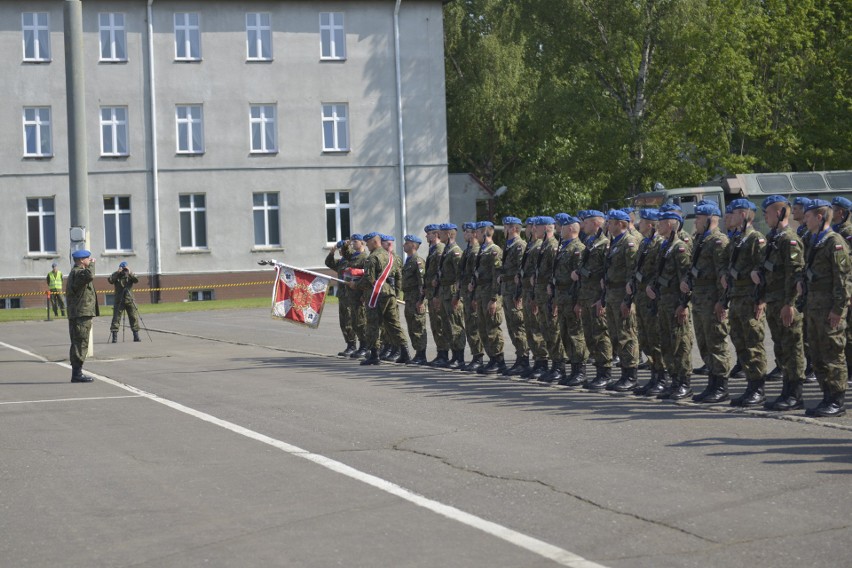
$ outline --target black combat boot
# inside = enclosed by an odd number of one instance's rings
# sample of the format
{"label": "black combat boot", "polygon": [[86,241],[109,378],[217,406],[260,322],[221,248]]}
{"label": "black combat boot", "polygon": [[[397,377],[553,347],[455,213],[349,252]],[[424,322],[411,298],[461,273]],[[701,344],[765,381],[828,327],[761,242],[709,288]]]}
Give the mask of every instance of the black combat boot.
{"label": "black combat boot", "polygon": [[693,396],[692,399],[695,402],[702,402],[710,393],[714,391],[716,387],[717,379],[716,375],[709,374],[708,378],[708,382],[705,388],[702,392],[698,394]]}
{"label": "black combat boot", "polygon": [[460,350],[453,350],[453,357],[448,363],[446,368],[453,369],[461,369],[465,366],[464,353],[464,349]]}
{"label": "black combat boot", "polygon": [[731,406],[748,408],[762,405],[765,401],[764,390],[764,379],[759,379],[761,380],[748,381],[746,391],[740,396],[730,401]]}
{"label": "black combat boot", "polygon": [[355,359],[359,359],[364,357],[368,354],[368,350],[362,343],[357,350],[350,355],[350,358]]}
{"label": "black combat boot", "polygon": [[635,368],[628,368],[623,370],[623,374],[619,381],[607,389],[616,392],[628,392],[632,391],[637,387],[638,381],[637,375],[638,369],[634,367]]}
{"label": "black combat boot", "polygon": [[344,357],[348,357],[357,350],[356,344],[353,340],[353,342],[348,342],[346,348],[342,351],[338,353],[338,356]]}
{"label": "black combat boot", "polygon": [[414,365],[427,365],[428,363],[425,350],[419,350],[415,352],[414,358],[407,364]]}
{"label": "black combat boot", "polygon": [[651,369],[650,378],[646,384],[642,385],[638,385],[633,389],[633,394],[637,396],[646,396],[651,387],[656,383],[658,376],[659,372],[657,370]]}
{"label": "black combat boot", "polygon": [[435,359],[428,363],[431,366],[439,368],[445,368],[449,361],[448,353],[447,350],[439,350]]}
{"label": "black combat boot", "polygon": [[383,361],[394,362],[399,355],[398,349],[399,350],[398,346],[393,346],[391,345],[386,348],[383,355],[381,353],[379,358]]}
{"label": "black combat boot", "polygon": [[596,365],[596,375],[592,381],[585,384],[583,388],[596,392],[604,391],[612,378],[611,368],[599,366]]}
{"label": "black combat boot", "polygon": [[570,374],[565,374],[562,380],[559,381],[559,384],[565,386],[574,388],[583,385],[586,379],[585,372],[585,363],[582,362],[578,363],[571,362],[571,370]]}
{"label": "black combat boot", "polygon": [[112,331],[111,333],[111,337],[110,342],[113,343],[117,343],[117,331]]}
{"label": "black combat boot", "polygon": [[477,370],[477,374],[488,375],[494,375],[499,374],[506,370],[506,366],[503,353],[490,357],[488,364]]}
{"label": "black combat boot", "polygon": [[706,392],[700,402],[704,404],[713,404],[723,402],[729,399],[728,384],[728,379],[724,376],[715,376],[711,375],[711,378],[714,382],[713,390]]}
{"label": "black combat boot", "polygon": [[548,363],[547,359],[543,359],[545,360],[536,361],[534,368],[526,378],[532,381],[536,381],[541,379],[548,371]]}
{"label": "black combat boot", "polygon": [[567,375],[564,359],[559,361],[554,361],[549,372],[542,377],[540,381],[548,383],[558,383]]}
{"label": "black combat boot", "polygon": [[810,358],[806,358],[805,382],[817,382],[817,378],[813,369]]}
{"label": "black combat boot", "polygon": [[464,366],[461,370],[468,372],[476,372],[483,368],[484,364],[483,360],[484,356],[483,354],[477,354],[479,355],[474,355],[470,362]]}
{"label": "black combat boot", "polygon": [[385,344],[380,346],[379,354],[379,358],[386,361],[391,354],[393,350],[393,346]]}
{"label": "black combat boot", "polygon": [[379,354],[379,350],[375,348],[371,348],[368,353],[367,358],[360,362],[360,365],[379,365],[381,361]]}
{"label": "black combat boot", "polygon": [[817,417],[836,417],[845,415],[845,393],[838,393],[834,394],[825,394],[823,400],[814,408],[806,410],[806,415]]}
{"label": "black combat boot", "polygon": [[690,396],[694,393],[691,387],[691,380],[689,376],[679,376],[677,380],[677,387],[672,389],[667,399],[670,400],[681,400]]}
{"label": "black combat boot", "polygon": [[707,375],[709,374],[709,370],[708,365],[704,364],[700,367],[696,368],[693,369],[693,374],[700,375]]}
{"label": "black combat boot", "polygon": [[406,345],[401,345],[403,346],[398,347],[398,353],[397,358],[393,362],[401,364],[406,364],[411,362],[411,357],[408,350]]}
{"label": "black combat boot", "polygon": [[84,375],[82,371],[82,364],[77,366],[72,366],[72,371],[71,382],[77,383],[77,382],[81,383],[90,382],[94,381],[92,377],[87,375]]}
{"label": "black combat boot", "polygon": [[800,381],[794,383],[786,382],[783,385],[781,394],[773,403],[766,402],[765,407],[767,410],[782,411],[787,411],[803,409],[804,405],[802,395],[803,383]]}
{"label": "black combat boot", "polygon": [[777,365],[770,373],[766,375],[765,380],[768,381],[775,381],[783,379],[783,371]]}
{"label": "black combat boot", "polygon": [[530,364],[529,357],[527,356],[525,357],[518,357],[512,367],[503,372],[503,376],[521,376],[530,369]]}
{"label": "black combat boot", "polygon": [[741,379],[745,378],[745,373],[742,364],[738,359],[735,364],[730,373],[729,378],[736,379]]}
{"label": "black combat boot", "polygon": [[637,368],[639,370],[646,370],[650,369],[651,362],[645,353],[640,351],[640,362]]}
{"label": "black combat boot", "polygon": [[669,376],[665,370],[659,370],[657,374],[657,380],[651,385],[649,387],[645,395],[649,397],[657,397],[665,393],[669,390]]}
{"label": "black combat boot", "polygon": [[139,331],[133,331],[133,341],[136,342],[140,342],[142,341],[139,335]]}

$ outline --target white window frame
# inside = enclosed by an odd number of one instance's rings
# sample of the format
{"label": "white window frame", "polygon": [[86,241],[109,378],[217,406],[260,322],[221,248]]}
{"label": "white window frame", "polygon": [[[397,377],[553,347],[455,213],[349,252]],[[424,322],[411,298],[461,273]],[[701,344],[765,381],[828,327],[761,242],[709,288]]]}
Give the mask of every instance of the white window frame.
{"label": "white window frame", "polygon": [[[104,195],[104,250],[111,252],[129,252],[133,250],[132,243],[132,212],[131,197],[128,195]],[[131,243],[123,243],[121,239],[121,222],[122,214],[126,214],[127,222],[130,223],[129,231]],[[107,232],[106,228],[109,223],[114,225],[116,240],[116,248],[109,248],[106,237]],[[122,209],[120,205],[120,200],[124,198],[128,199],[128,209]],[[106,199],[114,199],[114,207],[107,210]]]}
{"label": "white window frame", "polygon": [[[24,157],[44,158],[53,156],[52,135],[52,111],[50,106],[41,106],[39,107],[24,107],[22,116],[23,120],[23,127]],[[36,152],[28,152],[28,129],[30,129],[34,137]],[[35,114],[32,119],[27,119],[27,113],[34,110]],[[46,111],[46,118],[42,115]]]}
{"label": "white window frame", "polygon": [[[50,32],[50,20],[49,13],[45,12],[23,12],[21,17],[22,31],[22,38],[23,60],[26,62],[51,62]],[[27,32],[33,33],[33,53],[29,58],[27,55]],[[33,24],[25,25],[25,18],[30,14],[33,18]],[[42,15],[47,23],[39,23],[39,20]]]}
{"label": "white window frame", "polygon": [[[350,147],[349,136],[350,132],[349,123],[349,114],[348,103],[322,103],[322,126],[323,152],[346,152],[350,151]],[[331,134],[332,140],[328,140],[326,136],[326,125],[331,124]],[[346,129],[341,136],[341,124]]]}
{"label": "white window frame", "polygon": [[[100,61],[111,62],[127,62],[127,38],[125,24],[126,18],[124,13],[118,13],[106,12],[98,14],[99,35],[100,49],[99,53],[100,57]],[[109,18],[106,23],[102,22],[104,17]],[[121,44],[124,52],[119,54]],[[119,38],[123,41],[119,44]],[[105,50],[109,53],[105,56]],[[115,22],[120,19],[120,23]]]}
{"label": "white window frame", "polygon": [[[108,157],[114,157],[129,156],[128,108],[125,106],[105,106],[100,108],[99,119],[100,123],[101,155]],[[122,140],[125,151],[121,153],[118,149]],[[104,118],[104,111],[109,111],[110,115],[109,119]],[[112,151],[107,151],[106,142],[112,145]],[[124,119],[118,117],[119,111],[123,111]],[[109,131],[109,140],[105,135],[105,129]]]}
{"label": "white window frame", "polygon": [[[266,12],[260,13],[255,13],[251,12],[246,14],[246,28],[247,60],[252,61],[271,61],[273,57],[271,14]],[[261,22],[264,16],[267,18],[269,23],[265,24]],[[268,56],[264,56],[264,47],[267,47]],[[254,32],[255,36],[254,42],[252,42],[251,34]]]}
{"label": "white window frame", "polygon": [[[31,200],[38,200],[38,211],[29,211],[29,203],[27,203],[27,247],[28,253],[32,255],[56,253],[56,242],[57,238],[56,231],[56,202],[55,197],[26,197],[27,202]],[[39,250],[32,250],[32,244],[29,240],[29,219],[37,216],[39,224]],[[54,249],[46,249],[45,226],[48,219],[50,219],[54,228]],[[53,203],[53,211],[45,211],[45,200],[51,200]]]}
{"label": "white window frame", "polygon": [[[202,57],[201,30],[201,17],[199,13],[193,12],[175,12],[174,17],[175,51],[175,59],[179,61],[200,61]],[[197,45],[197,55],[192,54],[193,39]],[[182,46],[179,40],[179,32],[183,32],[185,36]],[[197,24],[190,23],[190,16],[195,16],[198,22]]]}
{"label": "white window frame", "polygon": [[[258,104],[256,105],[250,105],[249,121],[250,127],[250,152],[254,154],[278,153],[277,138],[277,109],[275,104]],[[259,128],[260,140],[260,147],[255,147],[255,128]],[[271,148],[269,145],[267,139],[269,134],[271,137]],[[258,117],[254,116],[256,110]]]}
{"label": "white window frame", "polygon": [[[187,105],[176,105],[175,117],[176,119],[176,146],[178,154],[200,154],[204,153],[204,122],[203,105],[185,104]],[[186,128],[186,137],[187,147],[182,149],[181,146],[181,130]],[[196,128],[198,131],[198,140],[199,147],[195,147],[195,136]],[[198,112],[198,117],[194,116],[196,109]],[[185,116],[181,116],[182,112]]]}
{"label": "white window frame", "polygon": [[[327,195],[333,193],[335,197],[334,203],[325,203],[325,210],[335,210],[335,240],[326,242],[327,246],[333,245],[340,240],[348,237],[348,235],[343,235],[342,231],[341,214],[344,209],[348,212],[349,222],[351,229],[351,192],[347,190],[330,190],[325,192],[324,198],[327,200]],[[348,203],[341,203],[340,195],[344,193],[348,195]],[[328,228],[326,225],[326,237]]]}
{"label": "white window frame", "polygon": [[[255,248],[264,248],[281,247],[280,212],[280,194],[277,192],[254,192],[252,196],[252,205],[253,219],[256,223],[254,213],[259,211],[263,213],[264,231],[264,243],[259,243],[255,242]],[[272,224],[270,220],[273,211],[278,213],[276,216],[279,224],[278,231],[278,242],[271,242],[270,235],[270,227]],[[257,205],[254,202],[254,195],[263,195],[263,205]],[[278,204],[274,205],[269,204],[269,195],[275,195],[278,199]],[[255,236],[257,231],[255,226]]]}
{"label": "white window frame", "polygon": [[[319,16],[320,44],[321,60],[330,61],[341,61],[346,59],[345,21],[343,12],[321,12]],[[338,31],[340,32],[340,42],[335,40],[335,36]],[[328,17],[329,23],[324,25],[323,21],[324,16]]]}
{"label": "white window frame", "polygon": [[[182,241],[182,235],[179,234],[180,250],[208,250],[208,245],[199,246],[196,241],[196,225],[197,221],[196,217],[198,213],[205,213],[204,233],[205,241],[209,242],[206,227],[207,223],[206,206],[206,193],[189,193],[185,194],[179,194],[179,233],[182,233],[182,219],[180,213],[189,213],[190,225],[191,245],[185,246]],[[190,205],[186,207],[180,205],[180,197],[190,196]],[[200,206],[196,205],[196,196],[204,196],[204,205]]]}

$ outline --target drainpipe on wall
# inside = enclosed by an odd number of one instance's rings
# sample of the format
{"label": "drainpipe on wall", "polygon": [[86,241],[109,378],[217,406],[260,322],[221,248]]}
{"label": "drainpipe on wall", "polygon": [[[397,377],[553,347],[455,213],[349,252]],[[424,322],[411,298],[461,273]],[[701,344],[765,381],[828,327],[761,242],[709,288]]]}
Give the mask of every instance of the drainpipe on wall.
{"label": "drainpipe on wall", "polygon": [[407,217],[406,194],[405,166],[404,140],[402,106],[402,85],[400,53],[399,12],[401,0],[396,0],[394,11],[394,34],[396,81],[397,103],[398,139],[399,169],[399,184],[401,215],[401,225],[402,235],[407,234]]}
{"label": "drainpipe on wall", "polygon": [[[151,133],[150,149],[151,157],[153,204],[154,239],[154,249],[152,273],[152,287],[159,288],[160,284],[161,262],[159,190],[158,175],[157,127],[157,113],[155,79],[153,20],[153,0],[147,0],[148,36],[149,76],[150,81],[148,86],[150,99]],[[152,303],[159,303],[159,292],[153,292],[152,297]]]}

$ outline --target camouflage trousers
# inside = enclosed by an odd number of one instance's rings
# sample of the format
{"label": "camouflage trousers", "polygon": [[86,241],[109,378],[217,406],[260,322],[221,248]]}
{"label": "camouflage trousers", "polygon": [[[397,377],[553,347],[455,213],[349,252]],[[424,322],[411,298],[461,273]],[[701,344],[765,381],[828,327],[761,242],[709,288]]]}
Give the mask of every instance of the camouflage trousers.
{"label": "camouflage trousers", "polygon": [[736,296],[732,298],[728,315],[730,323],[730,337],[736,351],[736,355],[742,366],[748,381],[758,381],[763,379],[766,373],[767,364],[764,343],[765,333],[763,316],[759,320],[754,318],[754,302],[752,296]]}
{"label": "camouflage trousers", "polygon": [[524,322],[527,338],[527,343],[534,359],[538,361],[546,360],[548,356],[546,345],[539,323],[537,316],[533,311],[533,297],[525,293],[523,296],[523,304]]}
{"label": "camouflage trousers", "polygon": [[417,312],[418,297],[414,293],[411,299],[406,299],[404,313],[407,324],[408,332],[412,348],[416,351],[425,351],[427,347],[426,320],[426,314]]}
{"label": "camouflage trousers", "polygon": [[836,329],[831,329],[828,322],[828,316],[831,306],[810,305],[814,302],[809,301],[805,309],[805,318],[807,322],[811,362],[821,388],[825,394],[837,395],[846,391],[847,385],[847,363],[845,355],[847,322],[845,317],[841,318],[840,323]]}
{"label": "camouflage trousers", "polygon": [[446,351],[450,349],[450,345],[449,338],[444,333],[444,322],[445,316],[442,304],[438,303],[437,308],[433,300],[427,296],[426,304],[428,305],[430,328],[434,342],[438,351]]}
{"label": "camouflage trousers", "polygon": [[354,324],[354,315],[355,307],[347,294],[343,296],[339,297],[339,324],[344,340],[347,344],[356,341],[356,336]]}
{"label": "camouflage trousers", "polygon": [[536,299],[537,310],[537,322],[544,341],[547,354],[551,361],[560,362],[565,360],[566,354],[562,343],[558,319],[552,315],[552,308],[548,308],[548,302],[546,297],[540,297]]}
{"label": "camouflage trousers", "polygon": [[565,360],[575,364],[584,363],[588,356],[582,323],[581,319],[576,316],[573,310],[573,301],[567,301],[557,304],[557,315],[556,319],[559,327],[559,335],[563,347]]}
{"label": "camouflage trousers", "polygon": [[93,317],[85,317],[69,318],[69,331],[71,343],[69,357],[72,367],[82,366],[86,360],[89,342],[89,338],[92,327]]}
{"label": "camouflage trousers", "polygon": [[366,345],[366,307],[362,299],[363,295],[358,291],[357,293],[351,290],[347,290],[347,300],[351,306],[350,311],[350,320],[352,328],[358,340],[362,345]]}
{"label": "camouflage trousers", "polygon": [[598,316],[596,312],[596,308],[592,305],[595,301],[580,301],[581,308],[581,318],[586,345],[596,367],[610,368],[612,363],[612,347],[609,335],[606,314]]}
{"label": "camouflage trousers", "polygon": [[476,300],[477,319],[479,326],[479,334],[484,344],[485,353],[492,359],[497,356],[503,354],[504,342],[501,326],[503,321],[502,312],[502,299],[498,297],[496,304],[496,308],[493,314],[489,313],[489,309],[490,299],[486,297],[481,297]]}
{"label": "camouflage trousers", "polygon": [[380,333],[380,344],[399,345],[405,345],[406,343],[403,335],[403,343],[395,343],[390,340],[395,336],[395,329],[401,329],[401,321],[399,315],[399,305],[396,300],[396,296],[391,296],[392,300],[391,308],[387,310],[385,319],[383,319],[382,326]]}
{"label": "camouflage trousers", "polygon": [[626,319],[622,316],[621,303],[625,295],[624,286],[608,289],[606,296],[606,311],[609,333],[613,346],[613,351],[620,359],[621,368],[628,369],[637,367],[639,363],[638,335],[636,317],[632,310]]}
{"label": "camouflage trousers", "polygon": [[650,368],[656,371],[663,371],[665,367],[661,348],[660,329],[660,325],[658,317],[652,314],[650,310],[651,302],[643,290],[637,293],[634,305],[636,311],[639,345],[640,349],[648,356]]}
{"label": "camouflage trousers", "polygon": [[442,295],[441,299],[444,317],[444,326],[443,330],[444,336],[447,340],[450,349],[454,351],[463,351],[465,347],[466,341],[464,319],[464,301],[460,300],[456,308],[453,308],[453,292]]}
{"label": "camouflage trousers", "polygon": [[690,377],[692,372],[691,357],[693,342],[691,315],[692,309],[683,325],[678,324],[676,318],[676,310],[679,303],[678,299],[666,302],[661,298],[658,308],[658,319],[660,327],[661,350],[663,355],[665,369],[672,377]]}
{"label": "camouflage trousers", "polygon": [[805,371],[805,360],[803,346],[803,315],[794,310],[794,317],[791,327],[785,327],[782,322],[781,315],[781,309],[785,303],[781,301],[767,303],[765,311],[767,321],[774,347],[776,359],[784,373],[785,382],[795,383],[804,381]]}
{"label": "camouflage trousers", "polygon": [[139,325],[138,311],[135,303],[131,301],[122,302],[122,305],[117,305],[113,306],[113,315],[110,327],[110,332],[115,332],[119,331],[123,313],[127,314],[129,324],[132,331],[138,332],[140,328]]}
{"label": "camouflage trousers", "polygon": [[471,356],[482,355],[484,351],[483,346],[483,338],[480,332],[480,315],[475,307],[473,302],[468,299],[464,303],[463,309],[464,315],[464,328]]}
{"label": "camouflage trousers", "polygon": [[692,298],[692,314],[695,333],[695,338],[702,360],[709,370],[710,375],[727,377],[731,368],[731,360],[727,345],[728,329],[728,320],[719,322],[713,310],[718,299],[714,290],[695,289]]}
{"label": "camouflage trousers", "polygon": [[379,340],[380,332],[384,330],[386,343],[393,346],[402,346],[406,345],[404,333],[399,322],[397,305],[395,296],[382,294],[379,297],[375,308],[366,307],[366,316],[367,322],[365,343],[367,348],[374,349],[379,348]]}
{"label": "camouflage trousers", "polygon": [[513,294],[503,295],[502,304],[508,332],[511,341],[515,350],[516,358],[524,359],[528,357],[529,351],[525,326],[523,307],[516,307]]}

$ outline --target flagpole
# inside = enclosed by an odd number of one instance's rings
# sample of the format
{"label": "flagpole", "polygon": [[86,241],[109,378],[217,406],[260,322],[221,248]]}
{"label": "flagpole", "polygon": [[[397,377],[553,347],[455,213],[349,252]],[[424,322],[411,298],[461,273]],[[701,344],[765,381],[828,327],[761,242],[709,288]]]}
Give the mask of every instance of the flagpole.
{"label": "flagpole", "polygon": [[263,265],[272,265],[278,267],[290,268],[296,270],[318,277],[336,281],[342,283],[346,283],[346,281],[341,279],[316,272],[302,268],[286,264],[273,259],[268,260],[262,260],[257,263]]}

